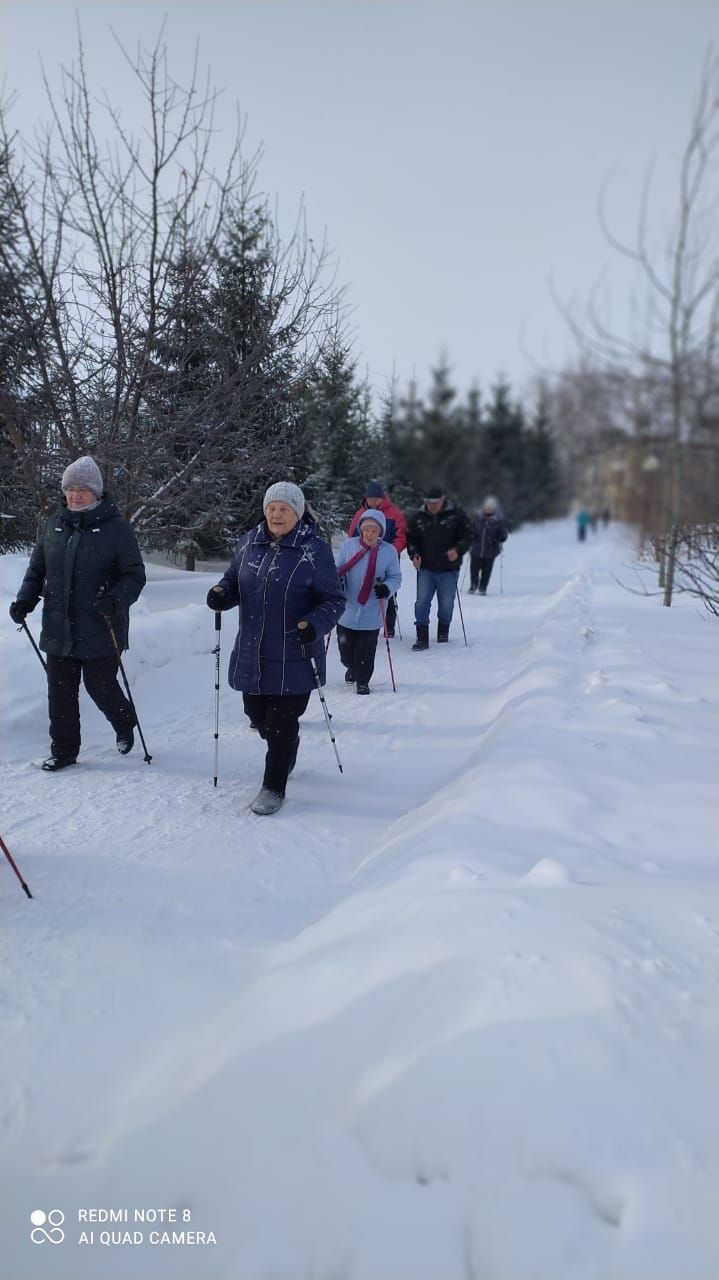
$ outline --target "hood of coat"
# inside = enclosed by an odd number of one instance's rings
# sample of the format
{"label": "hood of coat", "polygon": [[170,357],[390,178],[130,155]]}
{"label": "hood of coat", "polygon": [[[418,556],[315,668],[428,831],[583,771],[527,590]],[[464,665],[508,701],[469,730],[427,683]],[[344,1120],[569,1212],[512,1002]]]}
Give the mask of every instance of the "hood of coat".
{"label": "hood of coat", "polygon": [[365,522],[369,520],[373,520],[380,526],[382,538],[386,531],[386,518],[381,508],[369,508],[363,512],[358,521],[357,528],[358,535],[360,533]]}

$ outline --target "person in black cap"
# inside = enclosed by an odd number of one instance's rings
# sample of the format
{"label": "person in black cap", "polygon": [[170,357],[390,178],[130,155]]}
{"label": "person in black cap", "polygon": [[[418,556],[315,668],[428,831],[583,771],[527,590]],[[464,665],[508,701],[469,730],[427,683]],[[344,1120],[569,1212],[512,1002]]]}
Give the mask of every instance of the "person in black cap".
{"label": "person in black cap", "polygon": [[465,512],[443,493],[439,485],[426,488],[422,507],[409,519],[407,533],[407,551],[417,572],[417,594],[415,608],[416,640],[412,648],[417,651],[429,648],[429,621],[432,599],[436,593],[438,619],[437,642],[442,643],[448,641],[462,557],[469,549],[472,539],[471,523]]}
{"label": "person in black cap", "polygon": [[[348,539],[358,536],[360,520],[367,511],[373,509],[380,510],[385,517],[385,530],[382,539],[392,545],[399,556],[407,547],[407,523],[403,512],[391,501],[382,482],[372,479],[366,486],[363,503],[353,516],[348,532]],[[395,595],[390,595],[386,611],[386,633],[389,638],[394,638],[397,612]]]}

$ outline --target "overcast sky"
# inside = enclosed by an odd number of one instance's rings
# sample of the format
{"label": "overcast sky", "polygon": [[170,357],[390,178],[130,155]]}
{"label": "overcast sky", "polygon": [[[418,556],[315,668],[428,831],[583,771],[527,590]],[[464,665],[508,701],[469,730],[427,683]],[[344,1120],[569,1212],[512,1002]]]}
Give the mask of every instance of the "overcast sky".
{"label": "overcast sky", "polygon": [[616,231],[632,236],[643,178],[651,157],[657,158],[652,219],[657,227],[670,224],[676,196],[676,165],[686,138],[705,49],[719,37],[719,4],[714,0],[200,0],[0,0],[0,31],[5,92],[18,93],[13,122],[25,133],[44,111],[38,59],[52,75],[74,55],[76,12],[81,24],[91,80],[129,107],[128,85],[109,27],[128,45],[155,41],[164,13],[170,62],[180,79],[188,71],[196,39],[216,85],[224,89],[221,139],[230,145],[238,105],[247,122],[245,151],[263,145],[260,184],[278,203],[280,224],[288,232],[303,193],[312,237],[327,233],[348,290],[355,351],[379,390],[395,369],[402,383],[416,370],[421,385],[444,347],[461,390],[476,380],[486,387],[503,370],[519,389],[532,374],[532,361],[557,366],[574,350],[548,289],[551,276],[562,296],[584,298],[606,269],[608,318],[617,327],[625,326],[631,281],[604,242],[595,211],[601,182],[613,171],[608,207]]}

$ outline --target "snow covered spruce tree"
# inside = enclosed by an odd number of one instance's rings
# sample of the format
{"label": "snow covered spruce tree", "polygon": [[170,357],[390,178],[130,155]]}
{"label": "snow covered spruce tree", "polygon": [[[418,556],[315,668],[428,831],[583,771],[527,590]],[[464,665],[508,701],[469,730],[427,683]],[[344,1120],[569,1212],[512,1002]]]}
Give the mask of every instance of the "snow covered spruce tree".
{"label": "snow covered spruce tree", "polygon": [[337,323],[331,331],[306,383],[303,401],[301,446],[294,477],[306,490],[309,498],[322,515],[324,527],[329,531],[346,529],[363,495],[367,480],[383,474],[384,461],[381,430],[374,417],[368,385],[359,380],[349,344]]}
{"label": "snow covered spruce tree", "polygon": [[524,481],[523,488],[526,504],[524,518],[529,521],[552,518],[562,514],[566,507],[566,493],[546,402],[541,396],[530,424],[524,435]]}
{"label": "snow covered spruce tree", "polygon": [[5,130],[0,127],[0,209],[0,513],[0,550],[18,549],[33,542],[37,532],[38,514],[49,502],[49,489],[56,493],[57,476],[51,465],[55,442],[48,431],[48,417],[38,381],[34,356],[37,342],[45,336],[46,315],[34,289],[33,264],[23,256],[22,222],[24,211],[21,194],[12,176],[11,148]]}
{"label": "snow covered spruce tree", "polygon": [[483,492],[497,495],[504,511],[515,528],[528,517],[533,501],[534,482],[527,473],[525,418],[521,405],[512,401],[509,384],[500,379],[492,389],[492,398],[485,407],[476,460],[477,476]]}
{"label": "snow covered spruce tree", "polygon": [[431,381],[426,401],[417,395],[416,384],[411,383],[406,397],[399,402],[393,414],[389,439],[391,468],[395,475],[405,478],[416,503],[427,486],[437,484],[462,503],[471,499],[468,471],[473,467],[468,461],[473,451],[473,442],[464,409],[457,401],[457,389],[452,385],[450,368],[446,356],[431,370]]}
{"label": "snow covered spruce tree", "polygon": [[[6,183],[20,215],[20,233],[3,263],[17,292],[29,262],[39,317],[32,333],[34,393],[42,404],[45,453],[57,452],[63,462],[88,451],[97,457],[119,505],[146,544],[201,549],[219,546],[231,522],[245,520],[265,482],[288,464],[296,421],[296,403],[326,327],[323,316],[336,298],[333,284],[325,281],[326,251],[314,249],[300,216],[288,244],[282,244],[264,203],[252,193],[258,157],[244,162],[237,134],[221,174],[210,163],[215,91],[195,73],[185,88],[172,77],[161,41],[131,58],[121,49],[145,122],[136,136],[126,128],[120,111],[107,101],[98,109],[80,45],[76,66],[61,71],[59,90],[48,89],[50,122],[38,149],[26,148]],[[28,441],[14,445],[19,458]]]}

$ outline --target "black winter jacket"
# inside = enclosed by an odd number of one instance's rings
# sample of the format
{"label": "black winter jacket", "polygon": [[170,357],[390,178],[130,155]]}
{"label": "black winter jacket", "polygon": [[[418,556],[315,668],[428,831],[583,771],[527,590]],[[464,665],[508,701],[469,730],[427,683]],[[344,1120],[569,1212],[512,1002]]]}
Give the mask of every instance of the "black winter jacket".
{"label": "black winter jacket", "polygon": [[495,515],[488,515],[481,511],[477,511],[474,516],[472,523],[472,531],[473,537],[471,549],[473,556],[480,558],[494,558],[500,553],[502,545],[508,536],[508,528],[505,522],[499,517]]}
{"label": "black winter jacket", "polygon": [[[467,515],[462,509],[447,498],[438,515],[433,515],[423,506],[409,518],[407,530],[407,551],[410,558],[419,555],[422,561],[421,567],[436,573],[459,570],[462,556],[468,551],[472,536],[471,524]],[[456,561],[450,561],[447,557],[447,551],[454,547],[460,555]]]}
{"label": "black winter jacket", "polygon": [[135,536],[128,522],[122,518],[109,496],[105,494],[99,505],[90,511],[72,512],[65,504],[46,524],[35,547],[17,599],[33,608],[44,595],[40,648],[53,656],[78,658],[83,660],[113,656],[115,652],[107,623],[96,607],[98,597],[109,594],[122,606],[111,624],[121,650],[127,648],[130,605],[138,598],[145,584],[145,570]]}

